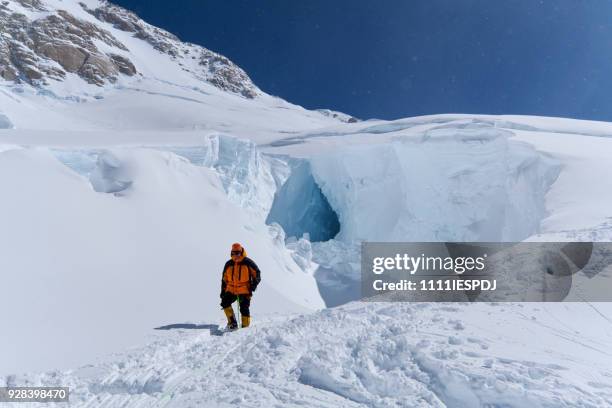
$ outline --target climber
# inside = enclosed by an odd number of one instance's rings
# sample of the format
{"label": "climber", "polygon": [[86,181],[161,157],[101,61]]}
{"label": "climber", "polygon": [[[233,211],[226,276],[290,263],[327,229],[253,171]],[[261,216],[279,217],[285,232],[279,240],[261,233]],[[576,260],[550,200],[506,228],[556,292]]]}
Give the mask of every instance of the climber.
{"label": "climber", "polygon": [[252,295],[260,282],[260,270],[253,260],[247,257],[245,249],[238,243],[234,243],[231,248],[231,259],[227,261],[223,269],[221,285],[221,306],[224,311],[228,321],[227,327],[230,331],[238,328],[238,324],[236,320],[232,306],[233,302],[238,299],[241,317],[241,325],[243,329],[250,325],[250,312],[249,308]]}

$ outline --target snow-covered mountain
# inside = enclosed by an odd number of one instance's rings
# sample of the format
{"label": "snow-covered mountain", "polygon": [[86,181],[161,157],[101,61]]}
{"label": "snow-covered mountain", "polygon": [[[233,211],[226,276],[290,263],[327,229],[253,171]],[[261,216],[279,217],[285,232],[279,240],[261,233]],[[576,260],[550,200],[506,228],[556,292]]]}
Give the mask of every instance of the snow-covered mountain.
{"label": "snow-covered mountain", "polygon": [[[612,123],[518,116],[442,115],[386,121],[359,121],[343,113],[326,110],[310,111],[262,92],[233,62],[202,47],[184,42],[111,3],[94,0],[12,0],[0,2],[0,186],[1,309],[8,312],[0,343],[0,384],[66,384],[74,390],[73,406],[196,406],[205,402],[210,406],[295,406],[599,406],[612,405],[612,358],[604,346],[612,337],[610,325],[611,308],[606,304],[479,305],[367,304],[359,302],[359,246],[362,241],[431,241],[612,240],[612,177]],[[241,241],[263,272],[263,281],[253,300],[254,327],[228,338],[209,335],[223,319],[218,303],[221,268],[234,241]],[[184,331],[153,331],[158,326],[185,327]],[[11,375],[44,370],[45,374]]]}
{"label": "snow-covered mountain", "polygon": [[[3,39],[0,55],[2,66],[0,77],[11,81],[28,83],[34,85],[48,85],[53,82],[63,82],[70,76],[76,76],[87,83],[99,86],[109,83],[116,83],[120,77],[144,76],[150,74],[149,67],[154,62],[143,58],[141,41],[147,43],[166,57],[166,68],[174,68],[166,72],[168,76],[180,72],[201,81],[206,81],[218,88],[250,98],[255,98],[259,91],[243,70],[224,57],[197,45],[183,43],[174,35],[144,22],[131,12],[108,2],[74,2],[29,0],[3,1],[0,7]],[[109,25],[114,28],[114,33],[108,30]],[[116,36],[119,32],[126,35]]]}
{"label": "snow-covered mountain", "polygon": [[[0,2],[0,81],[12,92],[0,95],[1,126],[48,130],[118,128],[154,129],[167,128],[178,129],[211,128],[236,130],[241,123],[251,131],[257,130],[255,123],[286,132],[318,125],[348,121],[350,116],[329,111],[310,112],[260,91],[244,71],[225,57],[200,46],[182,42],[174,35],[144,22],[131,12],[105,1],[41,0],[13,0]],[[280,116],[285,118],[281,123],[274,123]],[[80,106],[83,102],[100,102]],[[280,109],[287,114],[276,114]],[[74,102],[66,105],[56,102]]]}

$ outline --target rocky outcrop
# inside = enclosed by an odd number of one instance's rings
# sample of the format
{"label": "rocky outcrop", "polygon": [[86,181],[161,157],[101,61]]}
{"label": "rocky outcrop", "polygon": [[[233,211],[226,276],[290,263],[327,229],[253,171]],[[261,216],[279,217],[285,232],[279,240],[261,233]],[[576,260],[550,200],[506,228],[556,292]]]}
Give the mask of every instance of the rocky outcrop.
{"label": "rocky outcrop", "polygon": [[127,10],[104,1],[101,7],[93,9],[88,8],[84,3],[80,3],[81,7],[86,11],[96,17],[98,20],[112,24],[114,28],[124,31],[133,32],[135,37],[146,41],[159,51],[174,56],[178,56],[178,48],[174,43],[180,43],[180,40],[172,34],[166,31],[150,25],[141,20],[137,15]]}
{"label": "rocky outcrop", "polygon": [[[102,85],[106,82],[115,82],[118,74],[136,75],[135,67],[128,58],[113,54],[108,55],[98,49],[94,41],[99,41],[120,51],[128,51],[126,47],[109,32],[91,23],[78,19],[66,11],[60,10],[46,17],[31,21],[27,16],[11,11],[4,2],[0,7],[0,26],[2,31],[0,39],[0,75],[3,79],[19,82],[23,81],[32,84],[45,84],[50,80],[63,80],[68,72],[76,74],[91,84]],[[44,11],[44,6],[38,0],[18,0],[22,6]]]}
{"label": "rocky outcrop", "polygon": [[[144,22],[134,13],[105,1],[100,1],[94,9],[83,3],[76,3],[77,0],[64,0],[65,7],[73,13],[55,8],[43,0],[0,0],[0,78],[11,81],[27,83],[38,86],[48,85],[50,81],[63,81],[68,73],[76,74],[88,83],[98,85],[116,82],[120,75],[134,76],[139,73],[132,60],[138,60],[123,42],[119,41],[115,35],[119,36],[117,30],[130,33],[132,37],[146,42],[162,54],[161,58],[170,58],[176,65],[177,70],[190,73],[198,80],[205,81],[220,89],[254,99],[260,92],[244,71],[225,57],[198,45],[182,42],[173,34]],[[85,17],[80,8],[95,18]]]}
{"label": "rocky outcrop", "polygon": [[360,119],[341,112],[335,111],[328,109],[316,109],[316,111],[327,117],[333,118],[346,123],[355,123],[360,122]]}
{"label": "rocky outcrop", "polygon": [[43,4],[40,0],[16,0],[17,4],[18,3],[25,8],[38,11],[47,11]]}
{"label": "rocky outcrop", "polygon": [[189,71],[198,77],[225,91],[239,94],[247,98],[253,98],[257,96],[258,90],[244,71],[225,57],[207,49],[196,45],[182,42],[175,35],[145,22],[132,12],[107,2],[103,2],[100,7],[93,9],[88,8],[84,3],[80,3],[82,8],[102,22],[110,23],[116,29],[132,33],[135,37],[147,42],[157,50],[168,55],[182,65],[184,61],[196,60],[199,64],[190,68],[188,64],[184,64],[184,70]]}
{"label": "rocky outcrop", "polygon": [[256,90],[247,74],[241,69],[232,63],[225,57],[206,49],[201,48],[201,51],[199,64],[210,74],[209,81],[214,85],[219,88],[229,92],[238,93],[248,98],[254,98],[257,94]]}
{"label": "rocky outcrop", "polygon": [[109,56],[115,65],[118,69],[120,73],[130,76],[134,76],[137,72],[135,67],[129,59],[120,55],[114,54],[109,54]]}

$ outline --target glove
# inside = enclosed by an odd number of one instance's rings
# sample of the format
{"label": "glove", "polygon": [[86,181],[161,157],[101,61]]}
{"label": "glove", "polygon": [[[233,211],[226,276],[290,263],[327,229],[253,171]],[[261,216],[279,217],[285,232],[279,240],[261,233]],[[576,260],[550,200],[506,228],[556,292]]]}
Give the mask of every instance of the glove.
{"label": "glove", "polygon": [[258,283],[254,282],[252,282],[251,286],[251,290],[253,293],[256,289],[258,285]]}

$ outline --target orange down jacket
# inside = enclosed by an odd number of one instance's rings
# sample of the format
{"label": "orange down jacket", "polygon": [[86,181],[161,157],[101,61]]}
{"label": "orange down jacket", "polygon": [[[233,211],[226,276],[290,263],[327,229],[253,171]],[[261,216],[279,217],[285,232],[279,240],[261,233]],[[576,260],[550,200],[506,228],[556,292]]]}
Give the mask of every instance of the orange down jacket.
{"label": "orange down jacket", "polygon": [[237,295],[250,295],[255,289],[261,280],[260,275],[260,271],[257,265],[250,258],[243,256],[236,262],[231,259],[225,263],[222,277],[221,292],[228,292]]}

